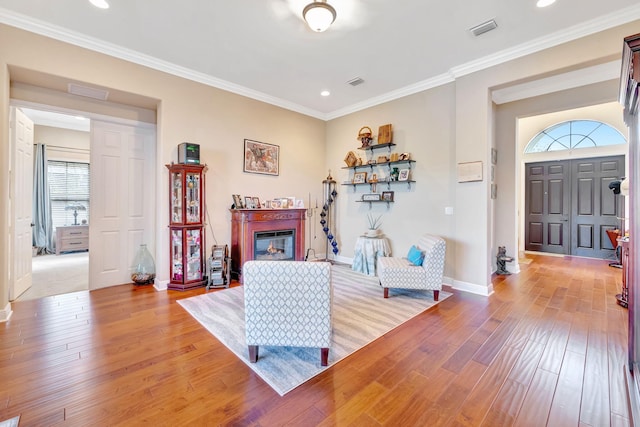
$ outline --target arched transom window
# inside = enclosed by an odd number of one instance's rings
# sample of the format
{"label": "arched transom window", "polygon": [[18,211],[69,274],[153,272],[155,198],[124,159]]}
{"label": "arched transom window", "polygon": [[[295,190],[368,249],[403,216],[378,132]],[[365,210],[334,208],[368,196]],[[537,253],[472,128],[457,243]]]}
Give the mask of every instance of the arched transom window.
{"label": "arched transom window", "polygon": [[544,130],[535,136],[527,145],[525,149],[525,153],[534,153],[552,151],[570,150],[574,149],[606,146],[626,143],[625,137],[616,129],[602,122],[590,120],[573,120],[560,123],[552,126]]}

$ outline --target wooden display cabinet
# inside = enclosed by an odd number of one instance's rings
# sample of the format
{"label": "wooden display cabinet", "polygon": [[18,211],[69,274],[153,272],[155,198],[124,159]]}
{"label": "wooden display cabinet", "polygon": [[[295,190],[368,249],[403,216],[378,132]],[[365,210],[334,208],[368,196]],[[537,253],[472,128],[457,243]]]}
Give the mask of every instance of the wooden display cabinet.
{"label": "wooden display cabinet", "polygon": [[166,166],[169,170],[170,224],[170,280],[167,289],[184,290],[199,287],[206,285],[205,272],[205,234],[204,211],[205,179],[206,165],[171,164]]}

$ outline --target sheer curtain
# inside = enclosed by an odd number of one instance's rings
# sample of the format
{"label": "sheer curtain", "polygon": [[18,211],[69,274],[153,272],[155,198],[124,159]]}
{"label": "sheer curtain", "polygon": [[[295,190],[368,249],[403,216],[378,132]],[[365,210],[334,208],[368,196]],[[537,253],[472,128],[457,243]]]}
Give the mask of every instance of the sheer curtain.
{"label": "sheer curtain", "polygon": [[33,219],[33,246],[38,248],[38,254],[46,254],[54,252],[53,241],[53,233],[51,207],[47,174],[47,163],[46,145],[38,143],[34,145],[34,163],[33,196],[32,221]]}

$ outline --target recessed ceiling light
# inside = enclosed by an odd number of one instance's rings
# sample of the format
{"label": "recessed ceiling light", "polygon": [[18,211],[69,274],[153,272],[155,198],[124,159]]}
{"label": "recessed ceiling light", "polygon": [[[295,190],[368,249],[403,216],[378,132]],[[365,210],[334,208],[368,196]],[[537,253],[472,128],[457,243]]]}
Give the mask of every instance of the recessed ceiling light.
{"label": "recessed ceiling light", "polygon": [[330,92],[327,90],[323,90],[320,94],[322,95],[320,96],[326,97],[330,95]]}
{"label": "recessed ceiling light", "polygon": [[538,0],[536,4],[537,7],[541,8],[546,7],[554,3],[555,3],[556,0]]}
{"label": "recessed ceiling light", "polygon": [[89,0],[91,4],[95,6],[96,7],[103,9],[108,9],[109,7],[109,5],[107,1],[105,0]]}

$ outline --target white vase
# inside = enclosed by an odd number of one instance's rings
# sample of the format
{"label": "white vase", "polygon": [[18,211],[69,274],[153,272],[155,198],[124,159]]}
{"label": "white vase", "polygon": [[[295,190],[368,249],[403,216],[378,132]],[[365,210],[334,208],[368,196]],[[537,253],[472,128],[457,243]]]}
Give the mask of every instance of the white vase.
{"label": "white vase", "polygon": [[380,234],[380,230],[378,229],[369,229],[365,231],[365,236],[368,237],[378,237]]}

